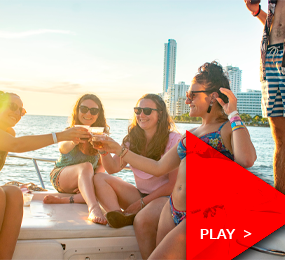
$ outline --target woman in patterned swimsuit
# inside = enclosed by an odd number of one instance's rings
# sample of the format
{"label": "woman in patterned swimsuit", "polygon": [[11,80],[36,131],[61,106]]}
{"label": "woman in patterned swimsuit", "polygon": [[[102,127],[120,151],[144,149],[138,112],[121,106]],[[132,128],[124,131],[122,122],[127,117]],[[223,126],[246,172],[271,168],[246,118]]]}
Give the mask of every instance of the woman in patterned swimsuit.
{"label": "woman in patterned swimsuit", "polygon": [[[62,132],[50,134],[16,137],[13,128],[19,121],[26,112],[23,106],[22,101],[19,96],[13,93],[8,93],[0,91],[0,170],[3,168],[6,158],[8,152],[24,152],[38,149],[52,144],[56,141],[66,141],[71,140],[76,141],[81,140],[78,138],[87,138],[91,135],[83,128],[74,128]],[[12,259],[17,240],[20,230],[23,213],[23,204],[22,191],[17,187],[8,185],[0,187],[0,259]]]}
{"label": "woman in patterned swimsuit", "polygon": [[[215,62],[203,64],[198,70],[197,75],[193,78],[192,83],[186,95],[187,98],[185,102],[190,106],[190,117],[202,117],[202,123],[198,128],[190,130],[191,133],[236,162],[245,168],[251,167],[256,159],[256,153],[250,138],[248,131],[241,121],[237,111],[237,100],[233,93],[231,92],[227,76],[224,74],[222,66]],[[174,256],[178,259],[186,259],[186,253],[186,161],[184,157],[186,156],[186,134],[177,145],[167,152],[165,156],[158,161],[156,161],[139,156],[129,151],[124,157],[124,161],[129,163],[137,168],[155,176],[160,176],[171,170],[177,168],[180,164],[176,183],[169,202],[165,204],[160,217],[158,228],[156,244],[156,248],[148,259],[168,259]],[[113,152],[119,155],[122,149],[120,145],[110,140],[105,143],[103,148],[109,152]],[[134,222],[135,227],[145,225],[144,219],[149,219],[145,216],[139,219],[139,213]],[[150,226],[157,224],[149,222]]]}
{"label": "woman in patterned swimsuit", "polygon": [[[79,142],[64,142],[59,147],[60,157],[55,164],[54,168],[50,174],[50,179],[52,184],[57,191],[61,193],[76,193],[80,192],[80,194],[73,195],[70,197],[61,197],[49,195],[44,198],[44,203],[50,204],[51,203],[86,203],[88,207],[89,215],[88,219],[96,223],[105,225],[107,222],[101,210],[96,198],[93,181],[94,174],[105,170],[99,162],[100,155],[97,150],[93,149],[92,145],[86,141],[84,151]],[[104,132],[108,134],[109,128],[106,122],[103,106],[99,98],[93,94],[85,94],[77,100],[73,110],[72,119],[70,127],[77,125],[87,125],[93,127],[104,127]]]}

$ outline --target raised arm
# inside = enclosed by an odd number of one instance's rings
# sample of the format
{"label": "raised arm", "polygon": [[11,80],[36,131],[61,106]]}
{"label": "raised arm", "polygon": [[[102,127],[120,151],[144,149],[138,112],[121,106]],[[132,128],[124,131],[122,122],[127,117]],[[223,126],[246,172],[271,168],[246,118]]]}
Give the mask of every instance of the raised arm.
{"label": "raised arm", "polygon": [[[159,161],[156,161],[134,153],[131,151],[124,153],[123,160],[125,163],[129,163],[133,167],[152,175],[156,176],[160,176],[165,174],[175,169],[179,166],[181,160],[180,159],[177,153],[177,144],[171,148]],[[123,148],[116,142],[110,138],[110,139],[103,141],[102,140],[103,146],[102,150],[109,151],[107,152],[115,153],[119,160]],[[108,172],[107,165],[105,166],[103,158],[103,165]]]}
{"label": "raised arm", "polygon": [[[0,150],[10,152],[18,152],[18,153],[30,151],[42,148],[51,145],[55,143],[52,134],[40,135],[29,136],[15,137],[9,133],[10,130],[7,132],[0,130]],[[65,141],[72,141],[79,142],[81,138],[89,138],[90,136],[87,129],[80,127],[74,127],[61,132],[56,133],[56,138],[58,142]]]}
{"label": "raised arm", "polygon": [[[251,0],[244,0],[245,3],[248,10],[253,14],[257,14],[256,17],[260,20],[263,25],[265,25],[265,24],[267,17],[267,13],[266,13],[261,9],[259,4],[253,4],[252,5]],[[260,7],[260,11],[259,9]]]}
{"label": "raised arm", "polygon": [[[243,129],[236,130],[232,132],[231,133],[231,144],[235,160],[238,164],[245,168],[247,168],[252,167],[257,157],[255,149],[251,141],[249,133],[247,129],[243,127]],[[217,98],[217,101],[221,104],[223,108],[225,113],[229,116],[232,112],[237,111],[237,100],[233,93],[233,92],[228,89],[222,88],[220,88],[220,91],[228,97],[229,101],[229,103],[225,103],[219,98]]]}
{"label": "raised arm", "polygon": [[248,131],[245,127],[244,129],[233,131],[231,140],[235,161],[236,162],[243,167],[246,168],[252,167],[256,159],[257,158],[255,149],[251,141],[250,136]]}

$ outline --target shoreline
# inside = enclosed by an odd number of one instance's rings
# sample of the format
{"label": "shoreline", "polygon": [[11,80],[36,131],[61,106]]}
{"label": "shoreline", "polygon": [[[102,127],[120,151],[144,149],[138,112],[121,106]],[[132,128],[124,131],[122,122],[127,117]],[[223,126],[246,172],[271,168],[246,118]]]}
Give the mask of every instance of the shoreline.
{"label": "shoreline", "polygon": [[[182,121],[172,120],[176,123],[189,124],[201,124],[201,121],[190,121],[192,122],[186,121]],[[265,124],[251,124],[245,123],[246,126],[259,127],[270,127],[268,123],[267,125]]]}

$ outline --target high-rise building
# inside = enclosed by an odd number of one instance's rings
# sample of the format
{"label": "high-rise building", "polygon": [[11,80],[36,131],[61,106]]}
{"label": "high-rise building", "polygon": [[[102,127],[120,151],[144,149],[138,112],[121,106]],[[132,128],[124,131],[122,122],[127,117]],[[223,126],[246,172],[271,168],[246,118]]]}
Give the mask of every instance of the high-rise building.
{"label": "high-rise building", "polygon": [[236,94],[240,92],[241,90],[241,80],[242,70],[241,70],[237,67],[228,66],[224,67],[224,70],[227,75],[230,82],[230,87],[233,93]]}
{"label": "high-rise building", "polygon": [[176,103],[176,116],[180,116],[186,113],[188,113],[189,115],[190,109],[190,108],[188,104],[185,104],[186,100],[186,96],[185,95],[180,97],[179,97]]}
{"label": "high-rise building", "polygon": [[176,63],[176,59],[177,45],[175,40],[171,39],[169,39],[167,44],[166,42],[164,45],[164,63],[163,82],[163,91],[164,93],[167,92],[169,87],[175,83]]}
{"label": "high-rise building", "polygon": [[164,95],[164,100],[170,116],[175,117],[175,116],[184,114],[188,112],[189,112],[188,106],[184,106],[182,103],[186,101],[186,96],[185,94],[187,90],[188,92],[189,86],[190,85],[186,85],[185,82],[182,81],[177,84],[173,84],[169,87],[167,92]]}
{"label": "high-rise building", "polygon": [[261,100],[262,96],[261,91],[257,90],[247,90],[247,92],[240,92],[236,94],[237,100],[237,107],[240,115],[241,114],[248,114],[252,117],[256,116],[257,115],[262,116],[261,104]]}

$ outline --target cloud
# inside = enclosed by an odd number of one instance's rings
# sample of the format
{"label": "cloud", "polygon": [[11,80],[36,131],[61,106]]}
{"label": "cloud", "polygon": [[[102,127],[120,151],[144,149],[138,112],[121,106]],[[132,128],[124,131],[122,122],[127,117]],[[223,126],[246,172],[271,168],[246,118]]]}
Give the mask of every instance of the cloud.
{"label": "cloud", "polygon": [[75,35],[75,33],[71,31],[61,30],[60,30],[40,29],[38,30],[33,30],[21,32],[12,32],[0,31],[0,38],[10,39],[17,38],[22,38],[34,35],[50,33],[63,34]]}
{"label": "cloud", "polygon": [[[68,82],[62,82],[55,85],[51,87],[46,87],[26,86],[21,86],[16,82],[0,81],[0,90],[4,89],[5,90],[10,92],[19,90],[22,91],[27,91],[45,93],[63,94],[68,95],[75,95],[80,94],[87,91],[86,90],[82,85]],[[6,89],[9,88],[9,90]]]}

